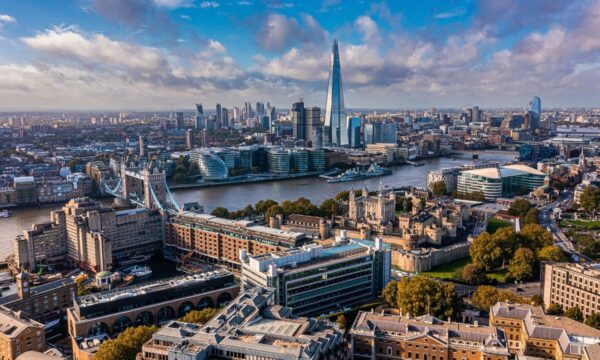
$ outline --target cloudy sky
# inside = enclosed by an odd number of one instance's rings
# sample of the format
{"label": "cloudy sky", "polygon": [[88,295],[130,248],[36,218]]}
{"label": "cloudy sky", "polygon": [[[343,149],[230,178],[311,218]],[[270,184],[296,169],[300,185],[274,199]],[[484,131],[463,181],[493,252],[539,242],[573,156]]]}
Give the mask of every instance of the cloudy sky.
{"label": "cloudy sky", "polygon": [[248,101],[268,101],[280,107],[288,107],[300,96],[311,106],[324,106],[331,44],[334,38],[339,39],[346,107],[409,109],[431,107],[460,107],[469,103],[487,107],[523,107],[533,95],[541,96],[544,107],[600,105],[600,0],[501,0],[439,1],[393,0],[385,2],[326,0],[312,1],[282,0],[0,0],[0,110],[90,110],[109,109],[150,110],[191,109],[196,101],[211,109],[217,101],[229,107]]}

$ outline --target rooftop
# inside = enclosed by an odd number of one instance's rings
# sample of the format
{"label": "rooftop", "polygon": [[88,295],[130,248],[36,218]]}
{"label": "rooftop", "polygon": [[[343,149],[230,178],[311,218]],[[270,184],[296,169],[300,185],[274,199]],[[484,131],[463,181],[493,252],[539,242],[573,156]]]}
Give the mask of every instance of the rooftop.
{"label": "rooftop", "polygon": [[75,300],[79,307],[84,307],[104,302],[114,301],[119,299],[132,297],[147,294],[158,291],[173,288],[191,285],[201,283],[205,281],[231,275],[231,273],[225,270],[217,270],[198,274],[181,276],[157,281],[124,288],[119,288],[112,290],[87,295],[75,298]]}
{"label": "rooftop", "polygon": [[1,336],[12,338],[18,336],[21,332],[29,327],[33,326],[38,328],[43,331],[43,325],[33,320],[23,317],[20,312],[15,312],[8,309],[4,307],[0,307],[0,332]]}

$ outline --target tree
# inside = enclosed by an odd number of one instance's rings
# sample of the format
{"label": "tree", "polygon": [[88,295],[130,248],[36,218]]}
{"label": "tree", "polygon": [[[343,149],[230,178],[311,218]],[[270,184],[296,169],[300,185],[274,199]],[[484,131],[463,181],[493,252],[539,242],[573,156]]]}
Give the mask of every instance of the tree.
{"label": "tree", "polygon": [[447,192],[447,190],[445,182],[442,180],[438,181],[437,181],[431,184],[431,190],[435,196],[442,196],[446,194]]}
{"label": "tree", "polygon": [[583,320],[583,314],[579,307],[575,306],[567,309],[564,313],[565,316],[576,321],[582,322]]}
{"label": "tree", "polygon": [[337,194],[336,193],[335,199],[341,202],[346,202],[350,199],[349,198],[350,191],[346,190],[345,190],[343,191],[342,191]]}
{"label": "tree", "polygon": [[538,224],[528,224],[524,226],[519,234],[520,238],[520,244],[536,252],[542,248],[553,244],[552,234],[548,231]]}
{"label": "tree", "polygon": [[536,258],[534,253],[531,249],[527,248],[521,247],[515,253],[513,258],[510,263],[509,268],[509,274],[514,280],[521,281],[530,279],[533,277],[535,262]]}
{"label": "tree", "polygon": [[540,262],[544,261],[549,262],[564,262],[568,261],[568,257],[564,251],[556,246],[552,245],[550,246],[546,246],[541,249],[538,253],[537,257]]}
{"label": "tree", "polygon": [[229,210],[223,207],[216,207],[211,213],[211,215],[222,218],[229,218],[230,216]]}
{"label": "tree", "polygon": [[533,207],[527,211],[527,212],[524,218],[523,217],[523,222],[526,224],[537,224],[539,223],[538,218],[538,212],[537,208]]}
{"label": "tree", "polygon": [[508,210],[508,213],[513,216],[517,216],[522,217],[526,215],[528,210],[532,207],[531,203],[528,200],[524,199],[516,199],[510,206]]}
{"label": "tree", "polygon": [[546,311],[546,313],[549,315],[562,315],[563,313],[563,309],[562,305],[555,303],[551,303]]}
{"label": "tree", "polygon": [[343,330],[345,330],[347,325],[346,319],[344,315],[345,314],[341,314],[336,318],[336,322],[339,328]]}
{"label": "tree", "polygon": [[275,201],[270,199],[265,199],[267,200],[260,200],[255,204],[254,208],[256,212],[263,215],[264,216],[266,212],[271,206],[277,205],[279,204]]}
{"label": "tree", "polygon": [[193,323],[202,325],[206,323],[211,319],[218,313],[218,309],[212,308],[205,308],[201,310],[193,310],[189,312],[184,316],[180,320],[184,322]]}
{"label": "tree", "polygon": [[584,323],[589,326],[597,329],[600,330],[600,313],[593,313],[586,318]]}
{"label": "tree", "polygon": [[485,311],[489,311],[491,307],[498,302],[507,301],[518,303],[524,303],[524,299],[514,294],[509,291],[499,290],[495,286],[482,285],[477,288],[475,292],[472,296],[471,301],[472,305],[481,310]]}
{"label": "tree", "polygon": [[536,294],[531,297],[531,303],[535,306],[542,306],[543,304],[543,299],[541,295],[537,294]]}
{"label": "tree", "polygon": [[95,355],[95,360],[134,360],[145,342],[147,342],[158,329],[156,326],[139,326],[125,329],[117,338],[103,342],[98,348],[98,350]]}
{"label": "tree", "polygon": [[76,292],[77,296],[82,296],[86,295],[90,293],[88,289],[85,286],[86,277],[81,276],[76,279]]}
{"label": "tree", "polygon": [[329,217],[333,216],[340,215],[343,213],[343,207],[334,199],[328,199],[324,200],[320,207],[320,210],[323,215],[324,216]]}
{"label": "tree", "polygon": [[404,313],[410,313],[411,315],[418,316],[429,314],[442,318],[458,318],[462,309],[462,302],[456,294],[454,284],[448,283],[442,283],[420,275],[411,278],[407,277],[402,278],[398,284],[397,297],[398,308]]}
{"label": "tree", "polygon": [[185,183],[187,180],[187,176],[184,174],[186,173],[178,172],[173,176],[173,181],[176,183],[180,184],[181,183]]}
{"label": "tree", "polygon": [[473,284],[474,285],[479,284],[485,281],[486,277],[484,273],[476,264],[471,263],[464,266],[460,271],[459,275],[461,280],[469,284]]}
{"label": "tree", "polygon": [[484,232],[476,237],[470,247],[470,254],[473,264],[486,271],[499,267],[502,263],[502,258],[503,250],[499,245],[495,239],[495,237],[486,232]]}
{"label": "tree", "polygon": [[284,210],[283,210],[282,206],[276,205],[272,205],[272,206],[268,208],[268,209],[265,213],[265,219],[270,219],[270,218],[280,214],[284,214]]}
{"label": "tree", "polygon": [[600,189],[594,186],[587,186],[582,193],[580,197],[580,205],[582,209],[589,213],[594,213],[599,210],[600,206]]}
{"label": "tree", "polygon": [[397,294],[398,296],[398,282],[394,280],[391,280],[385,287],[382,291],[382,296],[385,302],[389,305],[395,307],[398,305]]}

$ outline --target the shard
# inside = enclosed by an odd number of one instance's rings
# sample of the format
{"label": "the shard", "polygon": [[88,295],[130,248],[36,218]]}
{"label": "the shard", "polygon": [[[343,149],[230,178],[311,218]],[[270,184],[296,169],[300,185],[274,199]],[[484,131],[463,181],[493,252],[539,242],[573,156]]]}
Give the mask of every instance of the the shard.
{"label": "the shard", "polygon": [[345,146],[349,144],[348,137],[348,133],[346,127],[345,110],[343,92],[341,70],[339,55],[338,44],[337,40],[334,40],[332,49],[329,73],[329,78],[326,105],[325,114],[325,127],[329,137],[330,145],[337,146]]}

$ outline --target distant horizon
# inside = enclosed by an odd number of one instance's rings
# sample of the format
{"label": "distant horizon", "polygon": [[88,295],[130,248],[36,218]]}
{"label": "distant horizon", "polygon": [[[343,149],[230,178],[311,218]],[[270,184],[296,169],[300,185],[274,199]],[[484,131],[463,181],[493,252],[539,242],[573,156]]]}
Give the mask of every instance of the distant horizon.
{"label": "distant horizon", "polygon": [[[194,113],[197,111],[192,108],[181,108],[169,110],[167,109],[122,109],[87,109],[83,110],[73,109],[23,110],[12,110],[0,109],[0,116],[7,116],[11,114],[41,114],[45,113],[54,114],[59,114],[63,113],[70,114],[97,114],[108,113],[112,114],[125,113],[137,113],[141,114],[148,113],[173,113],[177,112]],[[368,108],[366,107],[346,108],[347,115],[351,115],[354,112],[364,112],[383,111],[392,113],[397,112],[426,112],[435,107],[437,113],[444,112],[458,112],[465,107],[440,107],[432,106],[430,107],[408,108]],[[542,107],[542,112],[561,111],[589,111],[600,110],[600,105],[596,106],[582,107],[552,107],[546,108]],[[481,111],[525,111],[525,107],[486,107],[478,106]],[[204,107],[204,113],[215,113],[214,107],[206,107],[203,103]],[[277,111],[289,111],[291,107],[275,107]],[[222,104],[226,109],[230,110],[233,108]],[[320,110],[325,110],[322,106]],[[237,107],[242,108],[242,106]]]}

